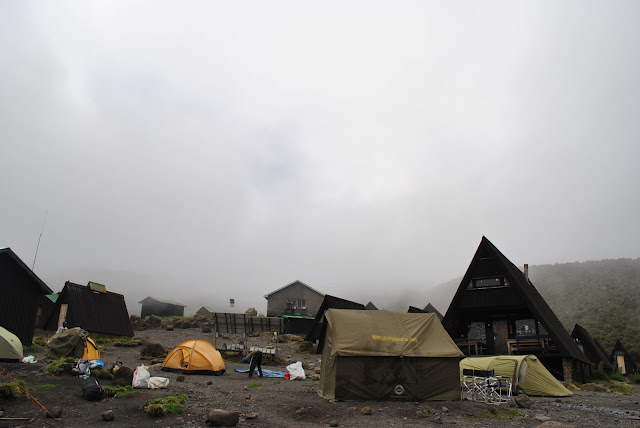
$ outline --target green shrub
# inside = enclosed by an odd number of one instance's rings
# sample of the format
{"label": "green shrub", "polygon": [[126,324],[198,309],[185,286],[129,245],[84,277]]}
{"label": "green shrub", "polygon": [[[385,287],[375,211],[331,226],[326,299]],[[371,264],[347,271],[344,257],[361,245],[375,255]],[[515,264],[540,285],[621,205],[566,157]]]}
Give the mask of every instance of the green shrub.
{"label": "green shrub", "polygon": [[71,357],[65,357],[58,360],[51,362],[45,369],[46,372],[50,374],[58,374],[64,370],[63,366],[67,364],[71,364],[75,362],[75,358]]}
{"label": "green shrub", "polygon": [[630,383],[639,384],[640,384],[640,374],[636,375],[634,375],[630,376],[629,381]]}
{"label": "green shrub", "polygon": [[[4,383],[0,384],[0,399],[9,400],[16,399],[24,395],[24,391],[14,382],[10,382],[8,383]],[[18,380],[18,382],[22,387],[26,389],[26,384],[23,380]]]}
{"label": "green shrub", "polygon": [[261,384],[253,383],[251,383],[247,385],[247,388],[257,388],[261,387]]}
{"label": "green shrub", "polygon": [[610,378],[608,374],[602,370],[594,370],[589,380],[593,380],[608,381]]}
{"label": "green shrub", "polygon": [[626,379],[622,374],[618,373],[614,373],[608,377],[612,380],[614,380],[620,382],[626,382]]}
{"label": "green shrub", "polygon": [[127,385],[125,386],[116,386],[118,387],[104,386],[103,389],[103,396],[108,397],[123,398],[131,394],[136,393],[131,385]]}

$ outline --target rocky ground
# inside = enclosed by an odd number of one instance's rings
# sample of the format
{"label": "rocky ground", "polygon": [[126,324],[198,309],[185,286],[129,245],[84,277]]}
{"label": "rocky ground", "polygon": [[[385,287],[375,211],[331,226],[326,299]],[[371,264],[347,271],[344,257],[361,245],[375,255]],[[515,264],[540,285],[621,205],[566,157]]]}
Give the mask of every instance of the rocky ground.
{"label": "rocky ground", "polygon": [[[139,390],[125,398],[106,398],[98,402],[88,402],[83,397],[81,388],[82,380],[69,374],[51,375],[45,373],[44,346],[35,347],[25,351],[37,358],[36,364],[0,363],[12,376],[25,381],[31,394],[47,409],[61,409],[60,421],[45,417],[45,412],[27,398],[0,401],[0,427],[85,427],[91,425],[134,428],[161,427],[207,426],[207,414],[214,408],[240,413],[238,427],[284,427],[329,426],[352,427],[390,427],[447,425],[489,427],[550,427],[554,426],[597,427],[640,427],[640,395],[622,395],[608,392],[577,392],[574,396],[562,399],[531,397],[532,406],[526,409],[503,406],[490,406],[479,402],[459,401],[410,403],[392,402],[328,402],[316,393],[318,381],[309,377],[320,364],[319,355],[294,353],[300,342],[279,343],[278,353],[281,358],[276,362],[265,361],[263,368],[283,371],[287,362],[302,361],[307,368],[308,379],[291,381],[273,378],[250,378],[233,370],[237,368],[249,368],[230,355],[226,359],[227,373],[221,376],[190,375],[179,381],[179,374],[162,372],[159,366],[140,359],[141,347],[119,347],[108,345],[101,347],[101,358],[108,367],[117,360],[132,368],[143,363],[150,366],[151,375],[167,377],[171,380],[167,389]],[[136,332],[136,338],[162,344],[170,349],[187,339],[196,338],[216,342],[218,348],[229,347],[242,339],[238,336],[215,337],[201,328],[176,329],[172,331],[158,328]],[[185,393],[188,397],[183,415],[152,417],[142,411],[141,406],[150,399]],[[274,346],[269,335],[248,338],[248,346]],[[102,413],[113,410],[114,419],[107,422],[102,419]],[[0,383],[10,381],[6,376],[0,376]],[[102,385],[112,385],[112,381],[103,380]]]}

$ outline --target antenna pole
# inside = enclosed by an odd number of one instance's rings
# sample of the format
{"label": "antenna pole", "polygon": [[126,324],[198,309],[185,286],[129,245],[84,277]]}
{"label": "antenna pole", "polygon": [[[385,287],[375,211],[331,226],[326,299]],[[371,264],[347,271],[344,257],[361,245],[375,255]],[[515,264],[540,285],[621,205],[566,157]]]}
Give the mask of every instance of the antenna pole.
{"label": "antenna pole", "polygon": [[35,264],[40,243],[46,222],[46,220],[48,213],[48,209],[45,214],[45,217],[43,223],[42,229],[40,234],[39,237],[36,250],[32,267],[32,271],[34,270]]}

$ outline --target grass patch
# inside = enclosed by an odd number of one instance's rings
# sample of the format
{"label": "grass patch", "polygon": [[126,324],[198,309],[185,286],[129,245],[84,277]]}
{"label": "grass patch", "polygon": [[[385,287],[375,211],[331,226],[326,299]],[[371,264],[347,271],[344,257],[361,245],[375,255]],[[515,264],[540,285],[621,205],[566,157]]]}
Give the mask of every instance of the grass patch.
{"label": "grass patch", "polygon": [[418,411],[416,414],[416,418],[421,419],[427,419],[431,417],[431,413],[430,410],[424,410],[422,411]]}
{"label": "grass patch", "polygon": [[636,375],[634,375],[630,376],[629,381],[630,383],[639,384],[640,384],[640,374]]}
{"label": "grass patch", "polygon": [[118,386],[114,387],[108,386],[103,386],[103,396],[107,397],[122,398],[127,396],[136,392],[130,384],[125,386]]}
{"label": "grass patch", "polygon": [[45,372],[52,374],[58,374],[64,371],[63,366],[67,364],[72,364],[76,361],[74,357],[65,357],[58,360],[52,362],[45,368]]}
{"label": "grass patch", "polygon": [[611,380],[621,382],[626,382],[626,378],[620,373],[614,373],[609,376],[610,381]]}
{"label": "grass patch", "polygon": [[33,337],[32,344],[34,346],[45,346],[47,341],[48,340],[44,337],[39,335],[34,338]]}
{"label": "grass patch", "polygon": [[42,384],[40,385],[36,385],[32,387],[29,388],[31,389],[50,389],[58,386],[59,385],[51,384]]}
{"label": "grass patch", "polygon": [[143,343],[139,339],[135,339],[132,337],[99,337],[94,339],[97,345],[101,346],[106,345],[113,345],[117,347],[134,347],[139,346]]}
{"label": "grass patch", "polygon": [[102,369],[91,369],[91,375],[99,379],[105,379],[110,380],[114,379],[114,375],[108,370]]}
{"label": "grass patch", "polygon": [[520,416],[519,412],[513,409],[495,409],[495,411],[491,411],[487,410],[484,411],[476,417],[480,419],[511,419]]}
{"label": "grass patch", "polygon": [[168,414],[181,414],[185,411],[183,405],[187,400],[188,398],[186,394],[179,394],[181,395],[158,398],[145,402],[142,408],[148,415],[156,417]]}
{"label": "grass patch", "polygon": [[312,350],[314,345],[312,342],[302,341],[298,346],[295,351],[297,353],[309,354]]}
{"label": "grass patch", "polygon": [[261,384],[253,383],[251,383],[247,385],[247,388],[257,388],[261,387]]}
{"label": "grass patch", "polygon": [[613,381],[611,381],[610,386],[611,386],[613,391],[617,393],[620,393],[624,395],[633,395],[638,394],[638,393],[634,387],[630,385],[625,382]]}
{"label": "grass patch", "polygon": [[[24,394],[23,390],[14,382],[10,382],[8,383],[4,383],[0,384],[0,399],[7,400],[11,400],[19,398],[23,396]],[[26,383],[22,380],[16,381],[26,389],[27,387]]]}

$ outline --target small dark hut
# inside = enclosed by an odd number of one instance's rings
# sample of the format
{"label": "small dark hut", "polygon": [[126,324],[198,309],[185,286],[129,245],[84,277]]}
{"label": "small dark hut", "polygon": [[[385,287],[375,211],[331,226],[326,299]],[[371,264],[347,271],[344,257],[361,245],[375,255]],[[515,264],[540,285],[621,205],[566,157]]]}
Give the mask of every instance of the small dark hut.
{"label": "small dark hut", "polygon": [[616,366],[620,373],[626,376],[639,374],[638,366],[634,360],[633,360],[620,340],[617,340],[612,352],[610,358]]}
{"label": "small dark hut", "polygon": [[424,312],[429,313],[435,313],[438,317],[441,322],[443,318],[443,315],[430,303],[428,303],[423,310]]}
{"label": "small dark hut", "polygon": [[104,285],[90,281],[86,286],[67,281],[58,296],[54,308],[45,325],[46,330],[57,330],[65,321],[68,328],[79,327],[89,332],[130,337],[134,335],[124,297],[120,294],[108,291]]}
{"label": "small dark hut", "polygon": [[368,310],[378,310],[378,308],[370,301],[365,305],[365,309]]}
{"label": "small dark hut", "polygon": [[[322,337],[324,337],[326,326],[324,314],[329,308],[338,309],[348,309],[367,310],[364,305],[344,299],[329,295],[326,295],[315,317],[313,325],[306,337],[305,340],[315,343]],[[322,350],[321,347],[319,347],[316,352],[321,354]]]}
{"label": "small dark hut", "polygon": [[591,362],[578,347],[562,324],[528,278],[528,266],[522,272],[498,250],[487,238],[483,237],[443,319],[443,324],[465,355],[516,355],[531,354],[536,355],[549,371],[560,380],[570,381],[574,379],[584,381],[589,371]]}
{"label": "small dark hut", "polygon": [[161,317],[168,316],[184,316],[184,309],[186,305],[176,302],[157,298],[149,296],[138,303],[142,304],[141,313],[141,318],[143,319],[149,316],[154,315]]}
{"label": "small dark hut", "polygon": [[53,292],[10,248],[2,248],[0,252],[0,325],[17,336],[25,347],[31,345],[37,320],[47,300],[46,295]]}
{"label": "small dark hut", "polygon": [[611,361],[599,342],[590,335],[587,330],[578,324],[575,324],[575,326],[571,336],[587,358],[591,361],[593,369],[598,369],[601,364],[603,370],[610,373],[613,369]]}

